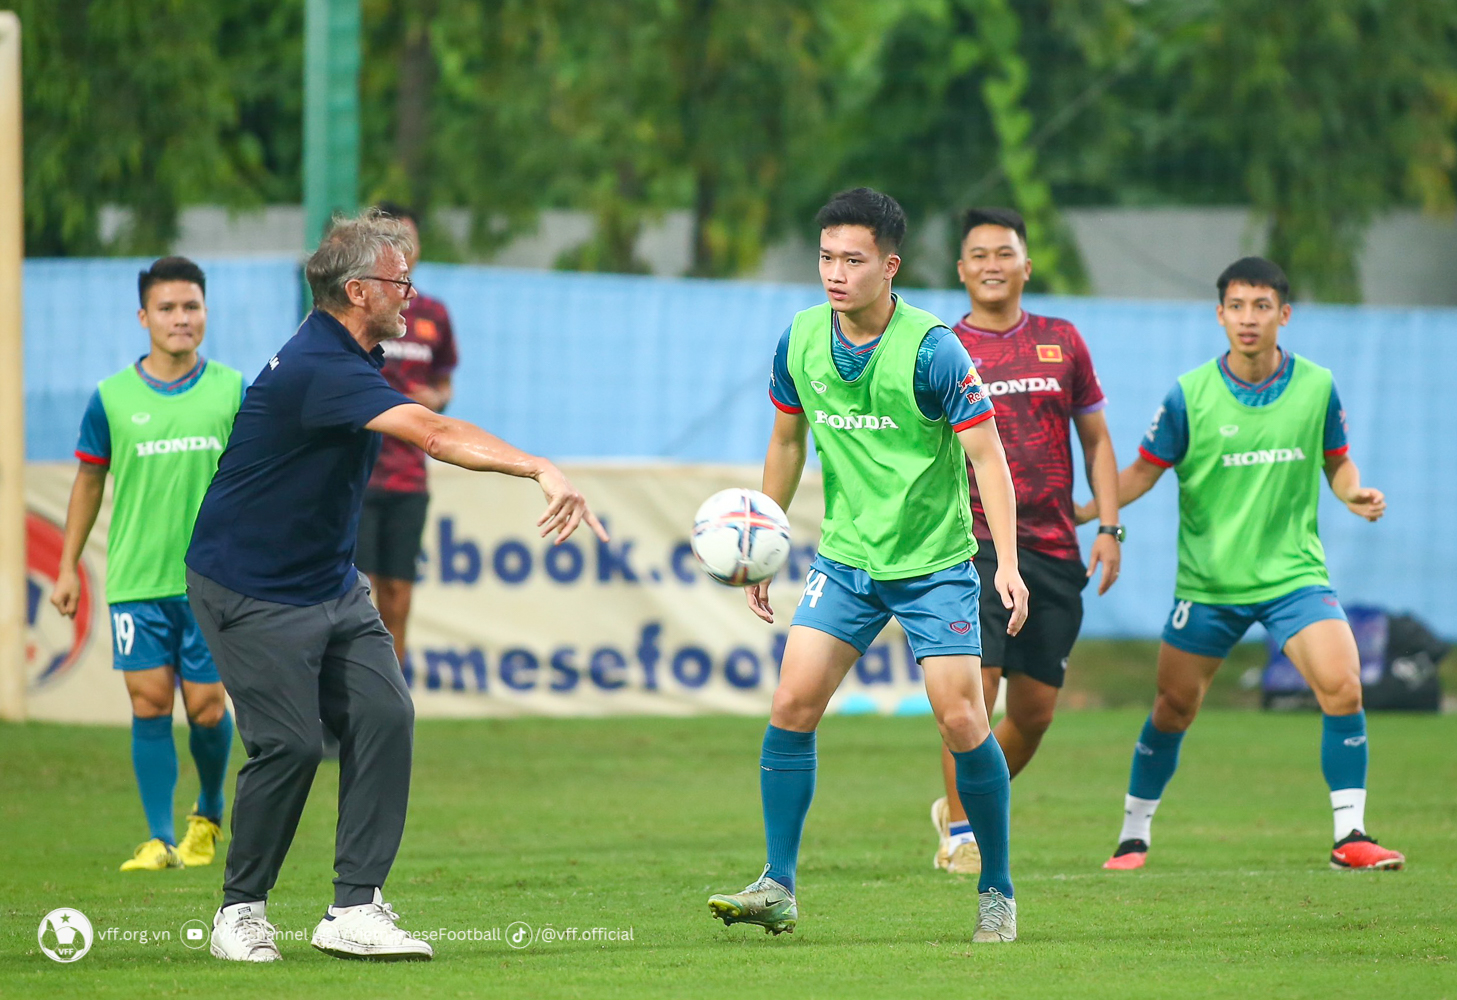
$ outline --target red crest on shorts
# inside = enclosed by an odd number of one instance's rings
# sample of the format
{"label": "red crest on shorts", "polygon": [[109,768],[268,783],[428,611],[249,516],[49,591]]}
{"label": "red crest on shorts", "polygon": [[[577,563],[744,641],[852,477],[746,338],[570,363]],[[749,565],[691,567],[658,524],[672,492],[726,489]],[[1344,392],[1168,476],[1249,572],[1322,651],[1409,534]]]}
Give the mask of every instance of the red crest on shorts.
{"label": "red crest on shorts", "polygon": [[950,623],[951,630],[959,634],[965,634],[971,629],[971,623],[967,621],[958,621]]}

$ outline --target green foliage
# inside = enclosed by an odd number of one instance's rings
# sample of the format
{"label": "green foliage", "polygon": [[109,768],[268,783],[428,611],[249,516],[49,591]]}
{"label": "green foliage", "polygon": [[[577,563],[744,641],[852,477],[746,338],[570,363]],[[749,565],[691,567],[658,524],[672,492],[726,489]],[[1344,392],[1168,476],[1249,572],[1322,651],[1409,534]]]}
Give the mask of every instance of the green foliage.
{"label": "green foliage", "polygon": [[[1015,205],[1029,220],[1037,290],[1079,290],[1085,281],[1058,207],[1115,204],[1247,204],[1270,221],[1270,249],[1307,297],[1351,300],[1359,286],[1354,263],[1372,215],[1401,204],[1450,211],[1457,163],[1457,5],[1424,0],[1313,0],[1295,5],[1242,0],[884,0],[597,0],[363,0],[361,202],[387,197],[421,206],[469,208],[474,248],[484,252],[531,228],[546,207],[590,211],[594,234],[559,263],[588,270],[643,270],[633,252],[644,227],[684,208],[692,214],[691,273],[718,277],[752,271],[768,241],[797,232],[831,191],[867,183],[895,193],[918,227],[972,203]],[[162,250],[174,234],[178,207],[201,202],[241,207],[300,199],[303,0],[18,0],[24,28],[27,240],[32,255]],[[97,212],[108,203],[132,209],[134,223],[113,248],[99,245]],[[426,250],[439,257],[451,244],[426,225]],[[946,284],[951,275],[914,272],[915,280]]]}
{"label": "green foliage", "polygon": [[[229,61],[222,57],[225,25],[237,26],[236,12],[225,18],[224,6],[181,0],[18,0],[17,9],[22,22],[26,227],[27,251],[34,255],[99,252],[97,221],[100,207],[111,202],[132,209],[133,221],[115,249],[125,252],[158,252],[174,237],[177,206],[204,200],[235,206],[257,204],[263,191],[264,148],[243,129]],[[249,5],[264,11],[269,5],[258,0]]]}

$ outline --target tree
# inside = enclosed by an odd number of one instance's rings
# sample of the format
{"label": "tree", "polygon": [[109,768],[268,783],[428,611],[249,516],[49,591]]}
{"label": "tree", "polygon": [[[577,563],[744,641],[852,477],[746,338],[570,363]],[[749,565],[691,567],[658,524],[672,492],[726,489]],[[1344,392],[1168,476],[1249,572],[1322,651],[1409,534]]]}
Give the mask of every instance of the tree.
{"label": "tree", "polygon": [[1356,263],[1366,227],[1376,212],[1407,202],[1433,210],[1453,207],[1453,175],[1457,154],[1457,7],[1442,3],[1393,0],[1329,0],[1273,5],[1253,0],[1228,0],[1180,39],[1165,80],[1184,82],[1177,109],[1189,125],[1181,140],[1190,147],[1220,149],[1239,166],[1235,173],[1250,203],[1272,220],[1268,254],[1283,264],[1299,292],[1327,301],[1357,301],[1360,287]]}
{"label": "tree", "polygon": [[19,0],[18,9],[23,25],[23,94],[27,250],[34,255],[93,253],[103,250],[98,231],[99,208],[108,203],[130,208],[132,219],[116,250],[159,253],[174,238],[178,205],[203,200],[239,205],[257,203],[264,173],[261,146],[242,131],[227,62],[219,57],[223,6],[167,0]]}

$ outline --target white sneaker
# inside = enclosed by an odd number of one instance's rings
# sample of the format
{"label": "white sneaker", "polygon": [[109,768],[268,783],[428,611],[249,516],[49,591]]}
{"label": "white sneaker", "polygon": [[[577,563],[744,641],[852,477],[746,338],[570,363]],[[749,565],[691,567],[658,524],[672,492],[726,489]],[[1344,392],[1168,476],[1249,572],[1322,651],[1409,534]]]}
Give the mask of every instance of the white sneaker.
{"label": "white sneaker", "polygon": [[236,961],[269,962],[282,960],[273,939],[276,929],[266,921],[266,902],[246,902],[223,907],[215,914],[209,952],[216,958]]}
{"label": "white sneaker", "polygon": [[1017,910],[1015,900],[1007,897],[994,888],[979,894],[979,910],[978,919],[971,941],[978,943],[999,943],[1016,941],[1017,932]]}
{"label": "white sneaker", "polygon": [[938,838],[938,846],[933,858],[933,868],[940,870],[946,870],[949,866],[951,852],[949,826],[949,805],[947,797],[943,796],[934,801],[931,806],[931,821],[936,830]]}
{"label": "white sneaker", "polygon": [[311,944],[316,948],[335,957],[372,959],[384,961],[401,960],[429,960],[433,958],[433,949],[428,942],[414,937],[396,926],[399,917],[388,904],[383,902],[380,890],[376,887],[372,903],[346,907],[330,906],[312,936]]}

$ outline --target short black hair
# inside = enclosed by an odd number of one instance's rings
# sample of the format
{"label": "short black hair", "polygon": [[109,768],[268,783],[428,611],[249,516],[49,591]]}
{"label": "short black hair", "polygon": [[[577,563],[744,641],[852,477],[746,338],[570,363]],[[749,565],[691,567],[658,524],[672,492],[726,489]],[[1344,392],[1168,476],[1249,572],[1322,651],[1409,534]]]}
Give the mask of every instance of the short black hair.
{"label": "short black hair", "polygon": [[820,209],[815,218],[816,225],[820,230],[841,226],[862,226],[870,229],[878,249],[887,254],[897,253],[906,235],[907,223],[905,213],[897,201],[890,196],[867,187],[861,187],[838,192]]}
{"label": "short black hair", "polygon": [[1274,263],[1264,258],[1251,256],[1242,258],[1226,268],[1217,279],[1218,301],[1223,304],[1227,288],[1230,284],[1238,282],[1256,287],[1270,287],[1276,292],[1279,303],[1283,305],[1289,301],[1289,281],[1282,269]]}
{"label": "short black hair", "polygon": [[138,286],[141,308],[146,308],[148,291],[155,284],[167,281],[185,281],[197,284],[206,297],[206,281],[204,273],[200,267],[190,259],[180,256],[167,256],[157,260],[147,269],[139,273]]}
{"label": "short black hair", "polygon": [[1025,221],[1021,214],[1014,209],[993,207],[989,208],[969,208],[962,217],[961,240],[963,244],[967,236],[973,229],[983,225],[993,225],[1013,230],[1021,240],[1024,250],[1029,246]]}
{"label": "short black hair", "polygon": [[418,215],[414,209],[397,202],[385,200],[377,203],[376,208],[381,214],[387,217],[400,220],[406,220],[413,224],[418,230],[420,226]]}

